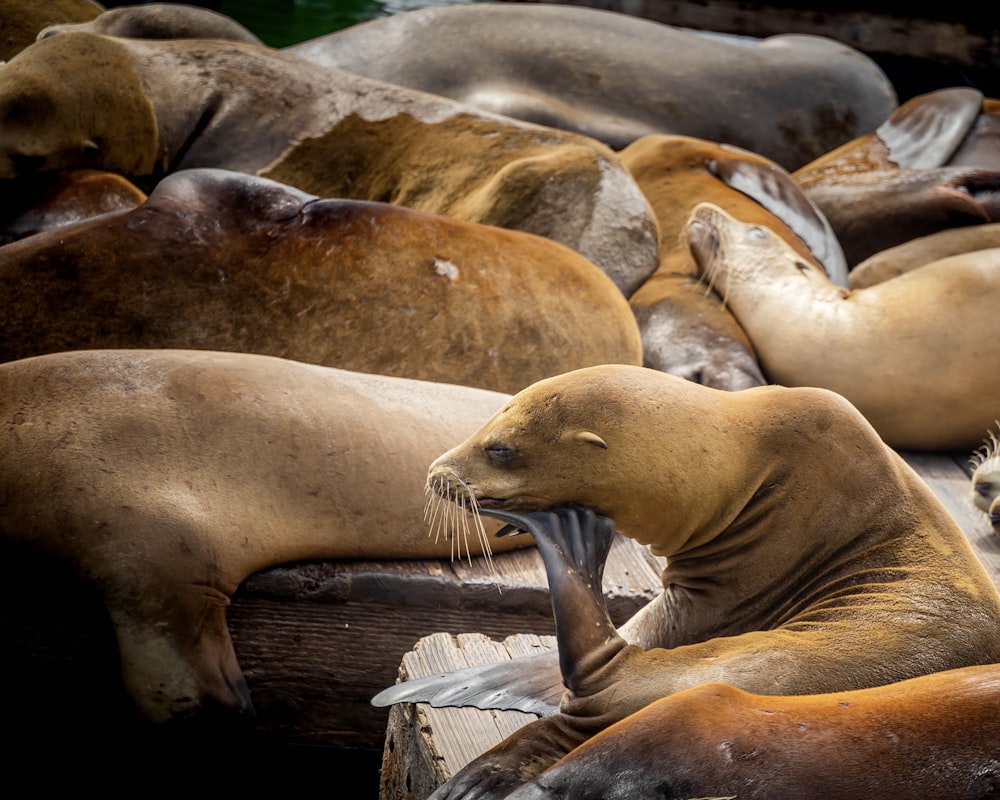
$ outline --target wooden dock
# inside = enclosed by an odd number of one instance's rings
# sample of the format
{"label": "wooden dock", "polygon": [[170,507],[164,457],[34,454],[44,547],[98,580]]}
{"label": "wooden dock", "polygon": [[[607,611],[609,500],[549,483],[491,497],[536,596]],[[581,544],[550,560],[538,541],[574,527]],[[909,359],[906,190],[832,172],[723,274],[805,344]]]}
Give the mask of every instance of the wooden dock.
{"label": "wooden dock", "polygon": [[[483,711],[471,708],[433,708],[428,705],[406,703],[392,707],[387,730],[381,771],[380,800],[422,800],[471,760],[536,717],[530,714],[514,711]],[[987,518],[972,502],[971,469],[966,456],[917,453],[903,453],[905,458],[935,492],[963,528],[974,550],[1000,590],[1000,539],[994,534]],[[400,679],[411,679],[459,668],[514,658],[520,655],[557,647],[554,636],[515,635],[498,640],[477,632],[457,637],[440,633],[422,639],[415,648],[404,656],[400,666]]]}

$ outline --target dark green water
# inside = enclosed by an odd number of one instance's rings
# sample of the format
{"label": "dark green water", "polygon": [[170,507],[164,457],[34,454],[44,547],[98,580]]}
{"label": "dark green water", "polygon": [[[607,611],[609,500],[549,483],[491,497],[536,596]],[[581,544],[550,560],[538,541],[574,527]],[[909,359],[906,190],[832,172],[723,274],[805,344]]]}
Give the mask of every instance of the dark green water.
{"label": "dark green water", "polygon": [[283,47],[303,41],[371,19],[431,5],[453,5],[462,3],[485,2],[490,0],[221,0],[219,11],[250,29],[267,44],[274,47]]}

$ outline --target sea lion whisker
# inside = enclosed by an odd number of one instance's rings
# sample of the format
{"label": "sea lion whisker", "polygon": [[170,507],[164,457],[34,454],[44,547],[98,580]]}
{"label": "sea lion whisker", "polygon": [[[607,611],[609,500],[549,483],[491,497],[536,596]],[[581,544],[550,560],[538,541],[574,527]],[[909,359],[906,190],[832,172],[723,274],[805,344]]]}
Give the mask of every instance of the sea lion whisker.
{"label": "sea lion whisker", "polygon": [[[969,462],[974,469],[980,466],[987,461],[1000,455],[1000,436],[992,430],[988,430],[987,435],[984,439],[984,444],[975,450],[970,457]],[[1000,429],[1000,419],[994,422]]]}

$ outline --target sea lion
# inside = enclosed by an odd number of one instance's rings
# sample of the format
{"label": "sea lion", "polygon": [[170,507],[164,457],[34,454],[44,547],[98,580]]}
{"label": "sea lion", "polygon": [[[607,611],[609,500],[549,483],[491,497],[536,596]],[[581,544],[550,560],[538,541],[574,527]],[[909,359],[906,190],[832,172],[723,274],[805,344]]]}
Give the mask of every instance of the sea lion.
{"label": "sea lion", "polygon": [[972,455],[969,462],[972,469],[972,499],[975,506],[989,515],[993,521],[992,511],[994,502],[1000,494],[1000,437],[997,432],[990,430],[982,445]]}
{"label": "sea lion", "polygon": [[253,352],[348,369],[511,391],[567,368],[610,362],[641,364],[641,337],[626,299],[606,275],[576,252],[553,241],[522,232],[471,223],[388,204],[319,198],[270,180],[227,170],[184,170],[165,178],[139,208],[38,235],[0,247],[0,277],[5,287],[4,327],[0,331],[0,362],[71,349],[172,347]]}
{"label": "sea lion", "polygon": [[[116,632],[125,687],[141,713],[153,723],[252,714],[252,704],[233,651],[225,619],[226,607],[238,584],[251,573],[275,564],[308,559],[444,557],[489,546],[484,537],[450,542],[429,536],[424,519],[426,466],[432,455],[477,427],[507,399],[507,395],[466,387],[350,372],[257,355],[200,351],[122,351],[65,352],[0,364],[0,538],[29,546],[68,564],[103,595]],[[493,549],[509,549],[503,539]],[[484,532],[498,527],[488,520]]]}
{"label": "sea lion", "polygon": [[[687,235],[699,269],[721,294],[754,345],[763,370],[770,381],[790,386],[819,386],[838,392],[855,405],[892,448],[923,450],[964,450],[976,447],[986,429],[1000,416],[1000,376],[995,383],[981,365],[1000,359],[1000,317],[995,313],[1000,287],[1000,247],[946,258],[885,282],[853,291],[834,286],[823,272],[808,265],[788,244],[765,227],[741,222],[717,206],[705,202],[693,210]],[[815,347],[837,342],[817,357]]]}
{"label": "sea lion", "polygon": [[781,35],[759,41],[706,35],[618,12],[553,4],[506,2],[421,8],[367,21],[284,49],[289,53],[338,69],[450,97],[477,108],[585,134],[620,149],[650,132],[679,134],[739,145],[793,170],[882,123],[898,103],[889,79],[872,59],[841,43],[819,36]]}
{"label": "sea lion", "polygon": [[[165,175],[184,168],[213,167],[262,174],[274,161],[325,136],[322,153],[327,173],[339,173],[336,192],[299,184],[273,171],[269,176],[318,195],[391,202],[474,221],[529,231],[566,244],[600,266],[624,291],[630,291],[656,267],[656,227],[649,205],[609,147],[586,137],[481,112],[451,100],[313,64],[278,50],[242,42],[207,39],[145,40],[112,37],[86,32],[67,32],[40,40],[0,68],[0,179],[69,167],[101,168],[123,174],[146,191]],[[406,136],[389,142],[390,159],[380,153],[386,133]]]}
{"label": "sea lion", "polygon": [[643,337],[644,364],[717,388],[736,390],[766,383],[748,338],[718,297],[700,279],[683,232],[691,211],[699,201],[712,200],[741,219],[768,225],[817,268],[827,269],[833,280],[847,286],[847,269],[841,249],[827,222],[786,171],[768,159],[741,149],[692,137],[669,135],[648,135],[637,140],[619,153],[622,161],[651,204],[660,227],[659,268],[629,298]]}
{"label": "sea lion", "polygon": [[91,0],[46,0],[42,3],[37,0],[0,0],[0,20],[2,24],[0,31],[0,62],[7,61],[34,42],[40,31],[48,26],[64,23],[81,23],[95,18],[104,11],[104,6]]}
{"label": "sea lion", "polygon": [[[518,392],[474,434],[437,458],[429,467],[427,485],[444,496],[465,493],[492,516],[530,518],[519,525],[533,534],[545,564],[552,598],[562,675],[567,688],[558,713],[533,721],[458,772],[434,798],[501,798],[600,731],[662,698],[704,683],[721,681],[750,692],[768,695],[812,694],[877,686],[943,670],[1000,661],[1000,596],[957,523],[932,491],[846,399],[824,388],[765,386],[737,392],[720,391],[647,368],[606,365],[554,376]],[[662,594],[642,611],[642,628],[616,632],[600,596],[601,559],[614,528],[666,557]],[[485,689],[464,676],[460,685],[446,676],[430,683],[470,686],[462,703]],[[410,700],[403,683],[375,700]]]}
{"label": "sea lion", "polygon": [[147,3],[139,5],[123,6],[107,9],[88,21],[53,25],[43,28],[38,35],[38,39],[73,31],[82,31],[126,38],[157,39],[205,38],[239,41],[264,46],[263,41],[251,31],[233,19],[217,11],[192,5],[164,3]]}
{"label": "sea lion", "polygon": [[884,281],[937,260],[962,253],[1000,247],[1000,223],[988,223],[949,229],[916,238],[874,254],[856,265],[850,272],[848,278],[850,288],[859,289]]}
{"label": "sea lion", "polygon": [[5,244],[43,231],[62,227],[103,214],[135,209],[147,199],[146,194],[122,176],[114,173],[98,170],[77,169],[31,175],[7,182],[0,200],[0,244]]}
{"label": "sea lion", "polygon": [[808,696],[776,697],[748,693],[721,683],[706,684],[665,697],[592,738],[530,782],[506,796],[507,800],[604,800],[610,796],[624,800],[686,800],[696,797],[784,800],[788,798],[821,797],[854,800],[889,797],[899,800],[924,800],[929,797],[986,800],[1000,796],[1000,762],[996,746],[1000,739],[1000,665],[981,665],[926,675],[882,687]]}
{"label": "sea lion", "polygon": [[966,87],[954,87],[919,95],[900,105],[881,126],[794,170],[793,177],[829,219],[851,267],[878,252],[910,240],[952,228],[1000,221],[1000,112],[1000,102],[985,100],[980,91]]}

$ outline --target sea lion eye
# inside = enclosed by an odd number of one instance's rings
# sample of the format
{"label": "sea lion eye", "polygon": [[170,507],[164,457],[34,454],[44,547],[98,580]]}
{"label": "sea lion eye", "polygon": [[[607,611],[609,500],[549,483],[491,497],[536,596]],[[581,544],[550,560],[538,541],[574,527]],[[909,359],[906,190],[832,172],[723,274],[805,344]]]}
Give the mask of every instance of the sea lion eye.
{"label": "sea lion eye", "polygon": [[754,226],[750,228],[750,233],[754,238],[761,239],[768,239],[768,234],[764,227],[758,226]]}
{"label": "sea lion eye", "polygon": [[484,451],[493,463],[499,465],[511,463],[519,457],[519,452],[514,448],[509,447],[502,444],[495,444],[484,447]]}

